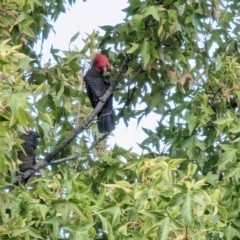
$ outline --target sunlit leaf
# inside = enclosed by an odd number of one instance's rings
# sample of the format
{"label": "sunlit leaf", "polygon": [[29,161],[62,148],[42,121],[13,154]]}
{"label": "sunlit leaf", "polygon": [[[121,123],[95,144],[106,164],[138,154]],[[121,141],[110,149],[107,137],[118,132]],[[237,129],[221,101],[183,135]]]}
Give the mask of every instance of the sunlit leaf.
{"label": "sunlit leaf", "polygon": [[158,13],[158,7],[156,6],[149,6],[151,7],[147,7],[145,10],[144,18],[145,17],[146,17],[150,15],[157,21],[160,21]]}

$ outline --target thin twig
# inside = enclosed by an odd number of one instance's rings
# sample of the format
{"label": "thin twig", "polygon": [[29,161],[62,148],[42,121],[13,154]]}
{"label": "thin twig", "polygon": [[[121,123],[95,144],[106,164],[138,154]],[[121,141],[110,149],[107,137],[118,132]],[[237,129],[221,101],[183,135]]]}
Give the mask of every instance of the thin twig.
{"label": "thin twig", "polygon": [[21,173],[21,175],[17,176],[15,181],[14,184],[17,185],[22,179],[26,179],[33,175],[34,173],[38,171],[44,167],[48,165],[54,165],[62,163],[62,162],[71,161],[77,158],[80,155],[73,155],[68,157],[56,160],[49,162],[43,160],[34,165],[31,169],[26,170],[25,172]]}
{"label": "thin twig", "polygon": [[54,160],[47,164],[49,164],[54,165],[59,164],[63,162],[75,160],[79,155],[75,155],[71,156],[64,158],[56,160]]}
{"label": "thin twig", "polygon": [[106,133],[101,137],[93,141],[91,145],[88,149],[88,151],[90,151],[96,147],[99,143],[107,138],[111,132],[108,132]]}
{"label": "thin twig", "polygon": [[140,67],[137,72],[133,75],[134,76],[121,86],[122,87],[117,89],[119,90],[122,90],[126,87],[131,85],[132,82],[133,84],[133,79],[134,81],[136,77],[142,72],[142,68]]}

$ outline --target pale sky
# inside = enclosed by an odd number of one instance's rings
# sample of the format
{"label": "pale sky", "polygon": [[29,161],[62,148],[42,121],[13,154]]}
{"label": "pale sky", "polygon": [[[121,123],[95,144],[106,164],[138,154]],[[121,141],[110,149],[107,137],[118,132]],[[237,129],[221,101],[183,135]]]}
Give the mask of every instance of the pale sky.
{"label": "pale sky", "polygon": [[68,7],[69,10],[64,14],[61,14],[55,23],[53,22],[52,24],[54,28],[55,32],[51,32],[47,41],[45,41],[43,55],[44,53],[43,62],[47,62],[48,58],[50,57],[49,52],[50,48],[53,44],[54,49],[68,50],[69,42],[72,36],[78,32],[80,32],[80,37],[71,45],[75,45],[80,50],[84,43],[80,40],[86,37],[85,33],[91,34],[93,30],[97,30],[103,33],[99,26],[110,25],[114,25],[118,23],[122,22],[126,14],[120,10],[127,7],[128,5],[126,0],[87,0],[85,3],[81,0],[77,0],[75,4],[71,7]]}
{"label": "pale sky", "polygon": [[[86,37],[85,33],[90,33],[95,30],[103,31],[97,26],[114,25],[124,21],[125,13],[120,11],[128,6],[128,5],[126,0],[87,0],[85,3],[81,0],[77,0],[76,4],[69,8],[67,12],[59,17],[55,23],[52,23],[54,27],[55,33],[52,32],[43,47],[43,63],[47,62],[50,56],[49,53],[51,46],[56,49],[64,50],[68,50],[69,42],[71,38],[75,33],[80,32],[80,37],[70,46],[74,45],[79,49],[81,49],[83,45],[81,39]],[[117,145],[126,149],[132,148],[132,150],[140,154],[142,150],[138,147],[137,142],[140,143],[147,137],[140,127],[150,128],[154,129],[157,125],[156,118],[157,120],[157,114],[150,114],[147,118],[143,118],[140,125],[137,128],[137,119],[132,119],[127,128],[122,121],[116,126],[116,130],[113,133],[114,136],[109,137],[108,142],[112,145],[117,144]],[[35,48],[39,50],[39,46]]]}

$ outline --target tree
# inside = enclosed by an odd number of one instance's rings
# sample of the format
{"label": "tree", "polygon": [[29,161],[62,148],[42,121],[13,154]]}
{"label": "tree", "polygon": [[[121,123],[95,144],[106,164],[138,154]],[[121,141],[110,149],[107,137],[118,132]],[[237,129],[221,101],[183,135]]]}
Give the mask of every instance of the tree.
{"label": "tree", "polygon": [[[31,50],[37,38],[46,39],[51,28],[48,18],[57,19],[60,13],[65,11],[66,6],[63,1],[9,1],[1,4],[0,33],[0,82],[1,86],[0,109],[0,170],[1,178],[0,233],[1,239],[175,239],[239,239],[239,156],[239,80],[240,71],[238,42],[239,34],[239,1],[187,1],[129,0],[129,5],[125,10],[127,15],[125,21],[114,26],[103,26],[105,36],[100,36],[95,32],[87,36],[84,48],[63,52],[63,58],[59,49],[50,49],[56,64],[41,66],[41,55]],[[114,97],[120,107],[116,111],[116,120],[123,119],[126,125],[131,118],[141,118],[153,112],[159,115],[158,128],[144,127],[147,137],[140,145],[144,153],[139,155],[116,145],[111,149],[106,147],[108,134],[100,136],[93,119],[104,104],[100,103],[93,112],[81,79],[90,62],[90,55],[97,50],[107,55],[113,66],[114,82],[104,95],[105,100],[114,92]],[[22,150],[19,134],[33,127],[43,137],[37,151],[38,161],[33,170],[26,172],[24,178],[33,175],[33,180],[26,187],[14,185],[19,181],[16,172],[18,168],[17,151]],[[137,106],[139,102],[146,103],[146,108],[140,111]],[[122,91],[116,90],[117,83],[122,84]],[[68,0],[70,6],[75,2]],[[77,35],[70,40],[75,41]],[[41,174],[36,173],[40,168]]]}

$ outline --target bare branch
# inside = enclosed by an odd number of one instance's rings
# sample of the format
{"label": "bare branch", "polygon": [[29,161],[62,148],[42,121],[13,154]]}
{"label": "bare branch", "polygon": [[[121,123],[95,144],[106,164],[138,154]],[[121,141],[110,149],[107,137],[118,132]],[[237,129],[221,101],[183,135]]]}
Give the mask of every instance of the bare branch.
{"label": "bare branch", "polygon": [[90,151],[96,147],[100,142],[104,140],[109,136],[110,132],[105,133],[102,137],[101,137],[93,141],[91,145],[88,149],[88,151]]}
{"label": "bare branch", "polygon": [[48,165],[54,165],[59,164],[63,162],[75,160],[79,155],[73,155],[68,157],[56,160],[50,162],[44,161],[45,160],[39,162],[32,167],[32,168],[27,170],[23,173],[20,174],[22,175],[17,176],[15,181],[14,184],[17,185],[22,179],[26,179],[33,175],[36,172]]}
{"label": "bare branch", "polygon": [[71,156],[64,158],[56,160],[51,161],[50,164],[48,161],[48,164],[53,165],[59,164],[63,162],[75,160],[79,155],[74,155],[72,156]]}
{"label": "bare branch", "polygon": [[33,166],[33,169],[35,172],[48,165],[58,164],[59,163],[73,160],[77,158],[79,156],[77,155],[73,155],[65,158],[60,159],[50,162],[48,162],[44,160],[39,162]]}

